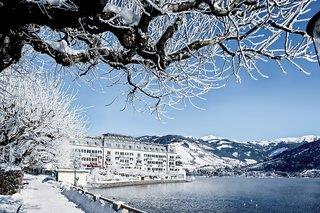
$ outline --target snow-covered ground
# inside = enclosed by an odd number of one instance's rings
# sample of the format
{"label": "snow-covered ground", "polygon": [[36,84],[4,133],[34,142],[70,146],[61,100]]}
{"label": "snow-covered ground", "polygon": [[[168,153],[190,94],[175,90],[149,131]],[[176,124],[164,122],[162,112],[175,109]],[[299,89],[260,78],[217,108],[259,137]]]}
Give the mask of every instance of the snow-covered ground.
{"label": "snow-covered ground", "polygon": [[22,205],[19,212],[35,213],[39,212],[40,213],[79,213],[83,211],[77,207],[74,203],[70,202],[65,196],[61,194],[61,190],[58,183],[42,182],[46,176],[39,176],[25,175],[24,180],[27,183],[23,188],[20,193],[15,194],[12,196],[0,196],[0,213],[10,213],[16,212],[20,205]]}

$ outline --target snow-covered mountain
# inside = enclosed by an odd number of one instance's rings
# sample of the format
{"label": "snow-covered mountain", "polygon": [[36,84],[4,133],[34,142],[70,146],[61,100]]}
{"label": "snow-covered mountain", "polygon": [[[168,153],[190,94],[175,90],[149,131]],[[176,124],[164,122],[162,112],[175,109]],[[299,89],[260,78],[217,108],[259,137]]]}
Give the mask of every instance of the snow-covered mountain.
{"label": "snow-covered mountain", "polygon": [[292,144],[293,143],[299,143],[297,144],[304,143],[313,142],[320,139],[320,137],[319,136],[311,135],[304,135],[306,136],[296,137],[291,137],[281,138],[274,140],[265,140],[249,142],[247,143],[253,143],[258,144],[264,146],[268,146],[273,144],[284,143]]}
{"label": "snow-covered mountain", "polygon": [[310,143],[306,143],[296,148],[289,150],[287,150],[278,155],[274,156],[270,159],[263,162],[257,164],[249,168],[249,170],[260,171],[269,171],[292,172],[302,172],[306,170],[311,170],[316,169],[320,170],[320,140]]}
{"label": "snow-covered mountain", "polygon": [[282,138],[274,140],[264,141],[252,141],[240,142],[211,135],[200,138],[179,136],[180,135],[168,135],[164,136],[147,136],[139,137],[138,140],[164,144],[170,144],[176,147],[177,153],[181,156],[183,164],[187,169],[192,170],[201,168],[214,169],[230,167],[229,168],[241,167],[261,162],[272,158],[286,151],[294,149],[304,144],[316,141],[320,138],[316,136],[305,136],[294,138]]}

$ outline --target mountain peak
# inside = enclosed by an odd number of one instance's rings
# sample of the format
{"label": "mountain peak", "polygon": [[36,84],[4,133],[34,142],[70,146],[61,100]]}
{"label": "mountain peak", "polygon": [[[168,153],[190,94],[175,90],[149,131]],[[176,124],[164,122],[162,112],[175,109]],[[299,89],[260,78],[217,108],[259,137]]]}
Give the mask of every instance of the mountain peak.
{"label": "mountain peak", "polygon": [[213,135],[206,135],[208,136],[204,136],[199,139],[201,139],[205,141],[215,140],[219,140],[223,138]]}

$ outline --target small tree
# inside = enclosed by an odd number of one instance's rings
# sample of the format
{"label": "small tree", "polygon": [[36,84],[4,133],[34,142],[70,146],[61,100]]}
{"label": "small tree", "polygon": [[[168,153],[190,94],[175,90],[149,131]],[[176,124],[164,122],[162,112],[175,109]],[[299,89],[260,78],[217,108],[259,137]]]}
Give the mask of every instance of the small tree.
{"label": "small tree", "polygon": [[69,146],[69,141],[81,136],[84,126],[82,120],[79,116],[80,108],[73,107],[74,96],[64,92],[61,84],[59,80],[45,74],[45,72],[37,70],[16,70],[10,69],[0,74],[0,147],[6,147],[10,146],[13,150],[11,160],[15,165],[32,165],[51,162],[57,160],[56,155],[62,160],[67,160],[65,152]]}

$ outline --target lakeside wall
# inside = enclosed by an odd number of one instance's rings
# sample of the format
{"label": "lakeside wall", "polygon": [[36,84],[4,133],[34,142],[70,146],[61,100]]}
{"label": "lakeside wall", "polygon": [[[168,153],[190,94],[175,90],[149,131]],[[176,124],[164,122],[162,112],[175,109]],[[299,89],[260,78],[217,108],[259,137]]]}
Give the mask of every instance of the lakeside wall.
{"label": "lakeside wall", "polygon": [[137,209],[127,205],[123,202],[119,201],[118,202],[110,199],[99,196],[79,188],[72,186],[68,186],[70,187],[65,187],[62,192],[62,194],[66,196],[68,199],[76,204],[83,210],[86,212],[97,213],[112,213],[116,212],[127,213],[145,213],[144,211]]}
{"label": "lakeside wall", "polygon": [[87,188],[91,189],[100,188],[107,188],[120,187],[129,186],[142,185],[157,184],[176,183],[181,183],[190,182],[190,181],[183,179],[171,179],[167,180],[140,180],[128,181],[124,181],[108,182],[95,184],[87,185]]}

